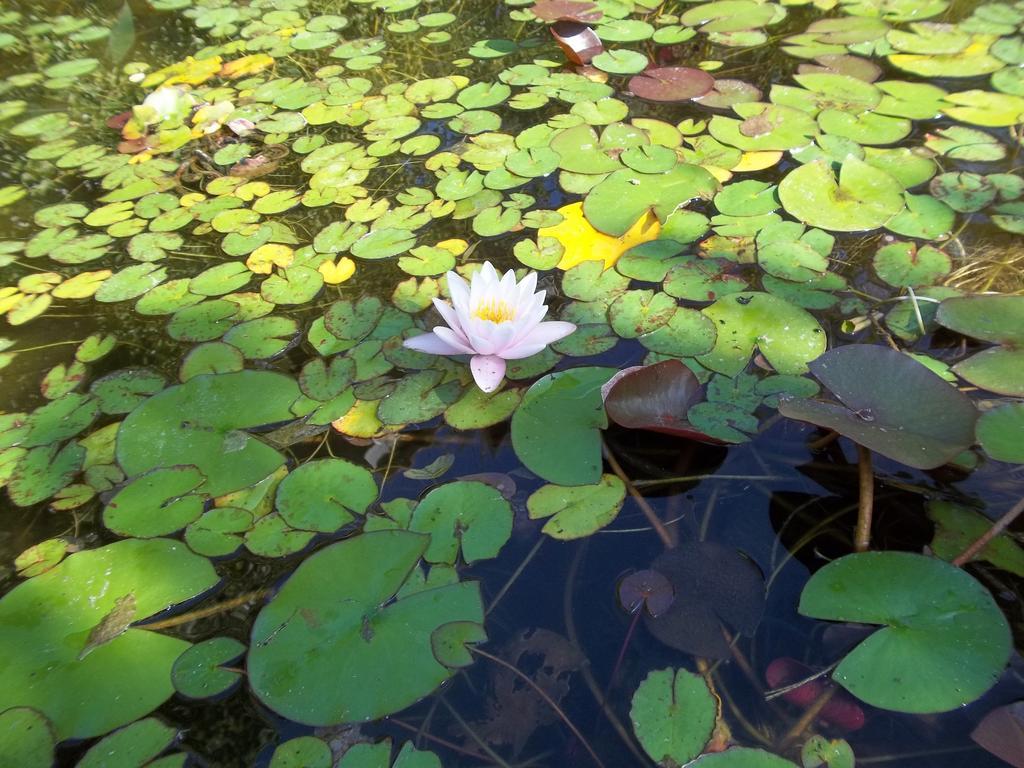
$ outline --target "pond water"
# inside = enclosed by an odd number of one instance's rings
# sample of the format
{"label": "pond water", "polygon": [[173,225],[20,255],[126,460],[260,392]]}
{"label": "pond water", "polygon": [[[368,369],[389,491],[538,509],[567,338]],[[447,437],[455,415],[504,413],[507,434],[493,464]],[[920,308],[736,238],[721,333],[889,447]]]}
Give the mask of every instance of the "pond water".
{"label": "pond water", "polygon": [[[693,765],[714,768],[1024,765],[1020,514],[1024,487],[1024,184],[1019,157],[1024,119],[1024,3],[923,0],[452,0],[146,0],[76,3],[5,1],[0,16],[0,766],[238,766],[375,768]],[[533,279],[548,306],[544,323],[530,305]]]}

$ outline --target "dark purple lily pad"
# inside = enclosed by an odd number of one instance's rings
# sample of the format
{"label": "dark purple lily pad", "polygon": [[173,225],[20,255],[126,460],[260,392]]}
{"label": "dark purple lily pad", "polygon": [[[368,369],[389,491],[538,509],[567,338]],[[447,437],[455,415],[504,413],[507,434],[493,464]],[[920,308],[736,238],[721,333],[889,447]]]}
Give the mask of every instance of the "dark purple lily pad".
{"label": "dark purple lily pad", "polygon": [[670,608],[675,599],[675,595],[671,582],[664,575],[657,571],[647,569],[634,572],[619,582],[618,595],[620,603],[627,612],[632,613],[642,605],[646,610],[647,614],[654,618],[662,615]]}
{"label": "dark purple lily pad", "polygon": [[645,623],[650,632],[666,645],[700,657],[717,659],[729,657],[730,649],[724,630],[752,635],[760,622],[765,600],[763,576],[758,566],[739,550],[717,544],[704,542],[688,542],[662,554],[652,564],[652,568],[668,578],[675,591],[675,600],[665,613],[657,617],[645,616]]}
{"label": "dark purple lily pad", "polygon": [[665,67],[649,69],[631,78],[629,82],[629,88],[636,96],[650,101],[667,102],[683,101],[702,96],[712,90],[715,85],[715,79],[703,70],[685,67]]}
{"label": "dark purple lily pad", "polygon": [[974,429],[978,413],[971,400],[943,379],[909,356],[881,346],[849,345],[828,351],[809,364],[810,370],[835,396],[839,403],[810,399],[782,401],[778,409],[783,415],[832,429],[870,449],[902,463],[921,469],[936,468],[950,461],[974,442]]}

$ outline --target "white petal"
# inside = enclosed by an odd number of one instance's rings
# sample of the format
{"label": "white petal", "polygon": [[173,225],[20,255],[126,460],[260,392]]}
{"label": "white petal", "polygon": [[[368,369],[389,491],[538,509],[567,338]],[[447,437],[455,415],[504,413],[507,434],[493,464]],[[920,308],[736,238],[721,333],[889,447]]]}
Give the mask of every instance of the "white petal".
{"label": "white petal", "polygon": [[492,340],[492,335],[496,327],[495,323],[477,318],[471,318],[469,323],[465,328],[469,343],[475,353],[482,355],[491,355],[496,353],[496,347]]}
{"label": "white petal", "polygon": [[537,273],[532,271],[531,270],[517,286],[519,294],[518,300],[520,301],[524,298],[531,296],[535,292],[537,281]]}
{"label": "white petal", "polygon": [[474,348],[471,338],[468,343],[461,338],[459,334],[447,327],[439,326],[433,329],[433,333],[450,346],[458,350],[457,354],[475,354],[477,350]]}
{"label": "white petal", "polygon": [[576,330],[576,326],[572,323],[561,321],[550,321],[540,323],[521,339],[517,339],[513,345],[501,352],[506,359],[521,359],[537,353],[553,342],[569,335]]}
{"label": "white petal", "polygon": [[488,393],[495,391],[503,380],[506,368],[505,360],[495,355],[477,355],[472,358],[470,364],[472,374],[476,383],[483,392]]}
{"label": "white petal", "polygon": [[418,336],[407,339],[402,343],[404,347],[428,354],[443,355],[452,355],[465,354],[465,352],[453,346],[442,339],[434,333],[425,333]]}
{"label": "white petal", "polygon": [[465,279],[452,270],[446,273],[448,287],[452,302],[456,310],[469,307],[470,288]]}
{"label": "white petal", "polygon": [[466,338],[462,330],[462,325],[458,313],[446,302],[438,298],[434,298],[433,303],[435,307],[449,327],[453,329],[459,336],[466,340]]}

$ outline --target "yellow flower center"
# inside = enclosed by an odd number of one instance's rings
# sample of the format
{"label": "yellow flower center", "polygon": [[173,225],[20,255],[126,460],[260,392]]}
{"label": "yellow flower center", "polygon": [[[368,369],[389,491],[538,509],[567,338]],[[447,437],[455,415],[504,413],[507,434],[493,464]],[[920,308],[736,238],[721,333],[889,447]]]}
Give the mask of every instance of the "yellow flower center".
{"label": "yellow flower center", "polygon": [[506,301],[494,298],[479,302],[473,313],[474,317],[496,323],[500,323],[510,321],[515,318],[515,310]]}

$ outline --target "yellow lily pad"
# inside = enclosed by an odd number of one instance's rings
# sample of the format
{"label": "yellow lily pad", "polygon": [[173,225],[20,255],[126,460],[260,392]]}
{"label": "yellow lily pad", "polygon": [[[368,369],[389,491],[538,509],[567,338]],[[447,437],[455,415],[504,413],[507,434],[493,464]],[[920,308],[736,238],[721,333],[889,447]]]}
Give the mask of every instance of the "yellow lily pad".
{"label": "yellow lily pad", "polygon": [[564,253],[557,265],[558,269],[567,270],[585,261],[602,260],[606,269],[612,267],[623,253],[637,245],[656,239],[661,231],[661,226],[656,216],[650,212],[646,213],[621,237],[607,235],[594,228],[584,215],[582,202],[575,202],[557,210],[564,218],[559,224],[538,230],[539,237],[553,237],[563,245]]}

